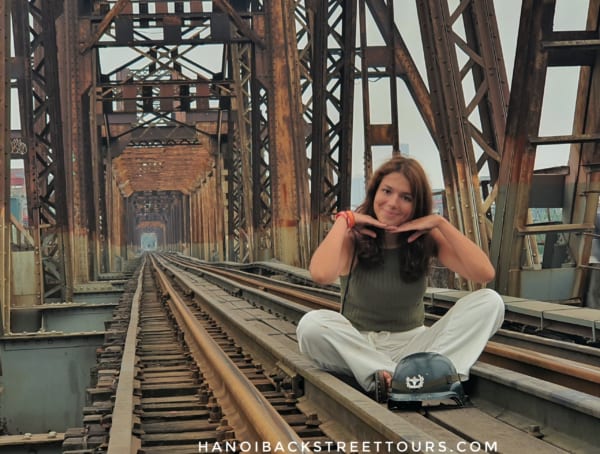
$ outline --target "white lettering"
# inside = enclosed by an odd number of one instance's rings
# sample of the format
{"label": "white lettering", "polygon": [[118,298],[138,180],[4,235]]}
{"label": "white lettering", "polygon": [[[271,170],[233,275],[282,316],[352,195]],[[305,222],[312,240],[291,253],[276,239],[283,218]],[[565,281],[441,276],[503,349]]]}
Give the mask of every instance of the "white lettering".
{"label": "white lettering", "polygon": [[329,452],[333,450],[340,452],[389,453],[421,452],[425,453],[436,452],[440,453],[453,452],[465,453],[498,452],[498,442],[460,441],[451,450],[444,441],[427,441],[423,440],[411,441],[328,441],[300,442],[293,441],[286,444],[282,442],[272,443],[266,440],[253,442],[247,441],[232,441],[210,443],[205,441],[198,441],[198,453],[244,453],[248,452],[275,453],[286,453]]}

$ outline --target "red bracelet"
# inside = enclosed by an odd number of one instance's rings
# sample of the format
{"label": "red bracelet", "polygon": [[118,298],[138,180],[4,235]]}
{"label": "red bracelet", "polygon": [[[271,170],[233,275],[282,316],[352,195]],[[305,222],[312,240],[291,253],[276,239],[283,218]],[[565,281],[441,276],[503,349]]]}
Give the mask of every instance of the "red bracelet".
{"label": "red bracelet", "polygon": [[346,220],[347,226],[350,229],[354,227],[356,223],[355,220],[354,214],[352,211],[348,210],[347,211],[343,211],[339,212],[335,215],[335,219],[337,220],[337,218],[342,217]]}

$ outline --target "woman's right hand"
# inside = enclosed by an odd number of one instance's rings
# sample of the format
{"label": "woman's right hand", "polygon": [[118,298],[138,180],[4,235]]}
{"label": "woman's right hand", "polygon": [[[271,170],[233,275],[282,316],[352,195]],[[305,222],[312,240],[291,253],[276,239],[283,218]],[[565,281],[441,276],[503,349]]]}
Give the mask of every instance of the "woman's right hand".
{"label": "woman's right hand", "polygon": [[354,229],[359,233],[363,235],[369,236],[373,238],[377,238],[377,234],[371,227],[376,227],[385,230],[394,227],[383,223],[378,220],[372,216],[363,213],[353,212],[355,221],[355,225]]}

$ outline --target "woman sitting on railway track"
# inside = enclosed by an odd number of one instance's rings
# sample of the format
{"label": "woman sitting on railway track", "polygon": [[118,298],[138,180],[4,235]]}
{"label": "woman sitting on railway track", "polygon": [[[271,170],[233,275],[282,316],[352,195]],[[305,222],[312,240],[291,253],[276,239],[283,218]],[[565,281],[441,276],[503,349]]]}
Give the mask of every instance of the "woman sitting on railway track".
{"label": "woman sitting on railway track", "polygon": [[484,284],[495,278],[494,268],[485,253],[441,216],[432,214],[432,191],[424,170],[416,160],[397,155],[385,163],[375,172],[368,185],[366,199],[356,210],[339,213],[330,231],[313,255],[309,269],[314,281],[327,285],[340,276],[342,300],[342,311],[316,310],[306,313],[297,326],[299,349],[322,368],[335,373],[353,376],[364,390],[380,401],[386,401],[396,364],[404,357],[415,352],[435,352],[446,356],[452,361],[462,380],[468,379],[470,369],[481,353],[487,341],[501,326],[504,315],[504,305],[500,296],[491,289],[480,289],[462,298],[433,326],[425,328],[423,298],[431,259],[437,257],[441,264],[466,279]]}

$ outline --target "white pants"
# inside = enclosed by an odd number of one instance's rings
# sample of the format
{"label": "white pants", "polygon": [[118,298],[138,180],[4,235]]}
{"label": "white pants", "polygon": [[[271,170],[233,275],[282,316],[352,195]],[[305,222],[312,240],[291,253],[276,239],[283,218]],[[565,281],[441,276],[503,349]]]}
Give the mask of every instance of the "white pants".
{"label": "white pants", "polygon": [[468,379],[470,369],[483,350],[489,338],[501,327],[504,317],[504,304],[501,296],[491,289],[480,289],[458,300],[455,304],[443,317],[430,327],[421,326],[406,332],[360,332],[340,313],[329,310],[316,310],[306,313],[299,322],[297,328],[297,335],[300,351],[316,362],[319,367],[332,372],[353,376],[365,391],[372,391],[374,387],[374,373],[379,370],[387,370],[393,375],[397,363],[404,357],[410,354],[420,352],[436,352],[444,355],[452,361],[462,380]]}

